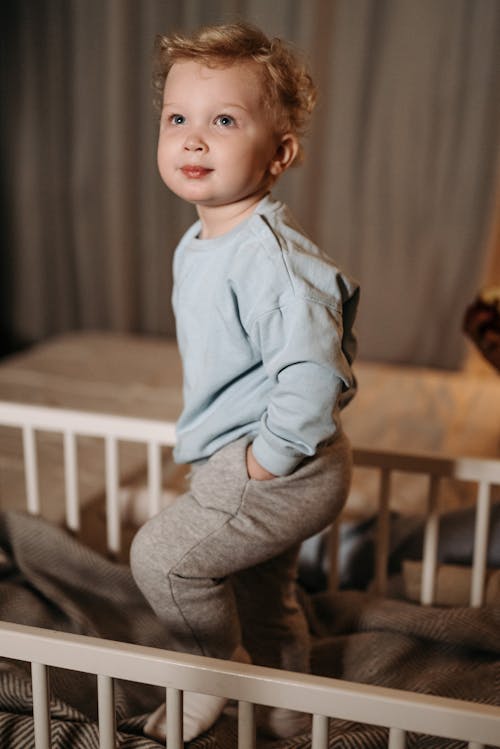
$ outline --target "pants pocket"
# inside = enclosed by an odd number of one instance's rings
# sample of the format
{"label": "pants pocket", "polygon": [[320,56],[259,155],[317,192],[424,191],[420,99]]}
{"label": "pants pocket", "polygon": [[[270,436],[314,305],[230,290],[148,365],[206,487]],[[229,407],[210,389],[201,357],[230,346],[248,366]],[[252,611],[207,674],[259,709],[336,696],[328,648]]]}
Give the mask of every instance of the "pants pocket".
{"label": "pants pocket", "polygon": [[246,450],[251,438],[245,436],[225,446],[218,451],[202,466],[195,471],[191,483],[191,491],[198,503],[204,507],[224,512],[234,516],[241,505],[242,498],[249,479],[246,466]]}

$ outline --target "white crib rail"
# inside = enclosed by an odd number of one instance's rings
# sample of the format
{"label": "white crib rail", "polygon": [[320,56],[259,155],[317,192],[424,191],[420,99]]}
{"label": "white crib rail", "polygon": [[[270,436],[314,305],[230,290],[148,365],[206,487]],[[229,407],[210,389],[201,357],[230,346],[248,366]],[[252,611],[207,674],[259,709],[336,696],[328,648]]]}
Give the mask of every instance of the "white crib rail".
{"label": "white crib rail", "polygon": [[[46,666],[59,667],[94,674],[99,678],[99,718],[101,738],[101,749],[114,748],[115,734],[113,692],[110,679],[122,679],[165,687],[171,709],[177,717],[175,735],[168,744],[169,749],[180,749],[182,745],[182,731],[179,717],[182,709],[182,691],[199,692],[230,697],[239,702],[244,721],[240,721],[240,736],[245,737],[245,742],[238,745],[239,749],[250,749],[255,745],[252,728],[252,705],[260,704],[287,708],[313,714],[313,749],[326,749],[328,718],[336,718],[391,728],[389,747],[404,746],[405,733],[412,732],[500,747],[500,710],[492,706],[365,685],[305,674],[295,674],[279,670],[171,652],[140,646],[12,624],[0,623],[0,655],[39,664],[42,652],[44,666],[34,668],[39,740],[36,749],[50,745],[49,728],[50,703],[48,698]],[[249,719],[250,731],[243,723]]]}
{"label": "white crib rail", "polygon": [[[66,524],[72,531],[79,531],[79,505],[77,475],[76,435],[97,437],[104,439],[106,462],[106,499],[107,547],[112,554],[121,550],[120,509],[118,500],[119,478],[118,440],[140,442],[147,446],[148,487],[148,515],[153,516],[160,508],[161,482],[161,447],[175,445],[175,424],[167,422],[5,402],[0,402],[0,424],[21,428],[23,432],[27,505],[28,511],[37,515],[40,511],[36,449],[36,430],[60,432],[64,435],[64,452],[66,495]],[[428,504],[425,528],[421,593],[421,604],[430,604],[434,601],[439,533],[439,511],[437,499],[441,479],[446,477],[476,483],[478,488],[470,602],[471,606],[481,606],[484,597],[489,521],[491,486],[500,483],[500,461],[465,457],[450,458],[414,453],[400,453],[369,449],[354,449],[354,462],[356,466],[375,469],[380,475],[377,547],[374,561],[376,588],[381,595],[386,592],[389,549],[389,522],[391,487],[391,479],[394,472],[420,474],[429,477]],[[336,562],[338,523],[333,526],[330,548],[330,588],[335,589],[337,582]]]}
{"label": "white crib rail", "polygon": [[64,462],[66,493],[66,525],[75,532],[80,528],[80,513],[77,476],[76,436],[99,437],[105,442],[107,547],[111,553],[118,553],[121,547],[120,510],[118,498],[119,476],[118,440],[142,443],[146,445],[149,482],[149,515],[154,515],[160,508],[161,480],[161,447],[175,445],[175,425],[170,422],[102,414],[5,402],[0,402],[0,425],[20,428],[23,432],[23,438],[27,509],[31,514],[40,514],[36,441],[36,430],[57,432],[64,434]]}
{"label": "white crib rail", "polygon": [[[437,555],[439,536],[439,521],[438,492],[441,479],[450,478],[466,482],[474,482],[477,486],[476,515],[470,605],[476,607],[482,605],[484,596],[488,542],[491,489],[493,485],[500,485],[500,460],[460,457],[450,458],[414,453],[404,453],[367,449],[354,449],[354,466],[378,470],[380,477],[379,501],[375,563],[375,588],[381,595],[386,594],[389,550],[389,519],[392,475],[397,472],[428,476],[429,482],[424,538],[421,595],[421,604],[431,604],[434,600],[434,592],[437,569]],[[335,559],[332,555],[330,567],[331,571],[330,589],[337,587],[337,572],[335,568]],[[338,521],[332,530],[335,536],[338,532]],[[337,543],[334,539],[330,547],[336,549]]]}

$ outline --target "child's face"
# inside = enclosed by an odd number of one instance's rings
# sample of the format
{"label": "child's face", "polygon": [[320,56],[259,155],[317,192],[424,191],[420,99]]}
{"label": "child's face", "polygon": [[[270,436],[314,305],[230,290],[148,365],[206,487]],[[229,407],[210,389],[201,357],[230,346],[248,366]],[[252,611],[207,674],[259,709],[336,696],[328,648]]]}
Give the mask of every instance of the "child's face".
{"label": "child's face", "polygon": [[223,68],[207,68],[194,61],[182,61],[173,65],[166,79],[158,151],[158,166],[163,181],[178,196],[199,206],[217,206],[233,204],[266,193],[272,178],[282,171],[279,158],[280,138],[274,131],[264,105],[258,71],[253,63],[245,63]]}

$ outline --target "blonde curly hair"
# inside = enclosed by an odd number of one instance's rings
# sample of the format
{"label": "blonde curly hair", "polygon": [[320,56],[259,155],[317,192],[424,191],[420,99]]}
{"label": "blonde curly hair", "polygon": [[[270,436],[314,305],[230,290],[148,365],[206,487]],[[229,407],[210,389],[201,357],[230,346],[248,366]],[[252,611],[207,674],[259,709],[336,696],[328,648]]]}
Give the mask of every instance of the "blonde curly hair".
{"label": "blonde curly hair", "polygon": [[[292,132],[299,140],[305,133],[316,102],[317,91],[305,64],[288,44],[278,38],[269,39],[259,28],[245,22],[237,22],[229,24],[204,26],[190,36],[178,33],[167,36],[156,36],[153,78],[154,100],[156,108],[161,111],[164,87],[168,73],[173,64],[180,61],[194,60],[208,67],[221,67],[248,62],[256,62],[261,68],[265,103],[277,132],[281,134]],[[296,164],[302,160],[303,150],[301,144]]]}

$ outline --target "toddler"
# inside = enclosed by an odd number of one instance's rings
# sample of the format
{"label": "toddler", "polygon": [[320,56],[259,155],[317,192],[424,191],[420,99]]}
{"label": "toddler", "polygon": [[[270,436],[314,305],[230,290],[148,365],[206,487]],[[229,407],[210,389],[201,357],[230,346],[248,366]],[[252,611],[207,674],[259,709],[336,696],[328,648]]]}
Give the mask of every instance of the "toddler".
{"label": "toddler", "polygon": [[[351,468],[350,446],[341,426],[340,412],[354,394],[356,385],[351,366],[355,351],[354,324],[359,287],[305,236],[285,205],[270,196],[272,186],[301,156],[300,140],[314,105],[315,89],[308,72],[285,44],[244,23],[206,27],[192,36],[161,37],[157,48],[158,88],[163,98],[157,161],[162,179],[175,194],[196,206],[199,219],[185,234],[175,252],[173,302],[183,366],[183,410],[177,425],[176,462],[192,464],[190,490],[140,529],[131,548],[131,565],[136,582],[165,626],[174,650],[298,671],[309,669],[308,626],[294,591],[300,542],[329,525],[342,508],[348,492]],[[224,699],[188,693],[184,699],[184,740],[192,739],[212,725],[224,708]],[[285,737],[306,729],[310,718],[304,714],[260,708],[257,715],[258,726],[272,736]],[[163,705],[147,720],[145,733],[164,740],[168,717]]]}

